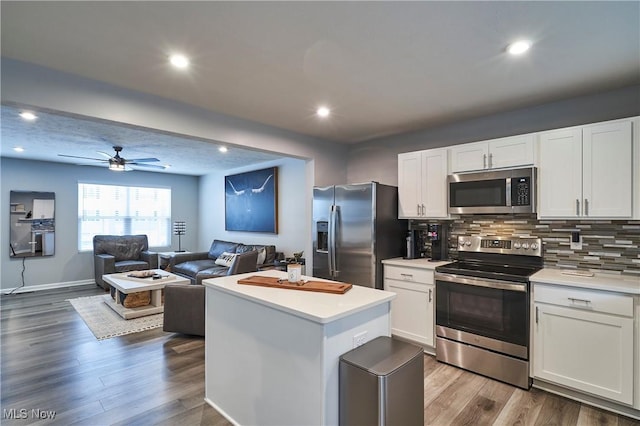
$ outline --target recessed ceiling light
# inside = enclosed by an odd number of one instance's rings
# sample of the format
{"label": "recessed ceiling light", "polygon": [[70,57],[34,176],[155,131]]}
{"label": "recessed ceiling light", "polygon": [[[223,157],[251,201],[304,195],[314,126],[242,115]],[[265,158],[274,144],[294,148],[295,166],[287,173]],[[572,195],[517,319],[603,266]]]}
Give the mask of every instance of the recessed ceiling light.
{"label": "recessed ceiling light", "polygon": [[14,151],[19,152],[24,152],[24,148],[17,146],[13,148]]}
{"label": "recessed ceiling light", "polygon": [[330,114],[330,110],[329,108],[325,106],[322,106],[318,108],[316,112],[319,117],[323,117],[324,118],[329,116]]}
{"label": "recessed ceiling light", "polygon": [[226,153],[228,150],[228,148],[224,146],[222,146],[218,148],[219,151],[223,153]]}
{"label": "recessed ceiling light", "polygon": [[24,111],[19,114],[19,116],[25,120],[30,121],[32,121],[36,119],[38,117],[33,113],[28,111]]}
{"label": "recessed ceiling light", "polygon": [[520,40],[513,43],[508,46],[507,49],[508,52],[513,55],[518,55],[522,54],[527,51],[531,47],[531,43],[528,41],[524,40]]}
{"label": "recessed ceiling light", "polygon": [[190,63],[189,59],[185,56],[181,54],[173,54],[175,55],[171,55],[169,59],[171,64],[175,67],[180,69],[184,69],[188,68]]}

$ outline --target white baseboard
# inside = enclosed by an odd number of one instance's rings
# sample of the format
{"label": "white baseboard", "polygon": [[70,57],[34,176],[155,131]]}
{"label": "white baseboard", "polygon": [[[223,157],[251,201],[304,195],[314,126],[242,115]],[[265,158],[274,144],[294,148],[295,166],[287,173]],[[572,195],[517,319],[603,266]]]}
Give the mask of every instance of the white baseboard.
{"label": "white baseboard", "polygon": [[2,294],[13,293],[14,294],[30,292],[48,290],[69,287],[82,286],[91,284],[96,285],[95,280],[93,279],[86,279],[88,280],[71,281],[67,282],[51,283],[21,287],[4,289],[1,290]]}

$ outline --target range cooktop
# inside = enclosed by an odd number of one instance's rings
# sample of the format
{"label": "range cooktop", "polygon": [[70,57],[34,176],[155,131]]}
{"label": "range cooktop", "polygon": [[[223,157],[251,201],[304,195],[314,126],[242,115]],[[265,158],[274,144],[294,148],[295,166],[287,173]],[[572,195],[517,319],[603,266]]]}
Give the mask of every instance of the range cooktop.
{"label": "range cooktop", "polygon": [[458,254],[459,260],[436,268],[436,272],[467,276],[516,282],[528,282],[530,276],[541,269],[543,265],[540,239],[534,238],[500,237],[458,236]]}

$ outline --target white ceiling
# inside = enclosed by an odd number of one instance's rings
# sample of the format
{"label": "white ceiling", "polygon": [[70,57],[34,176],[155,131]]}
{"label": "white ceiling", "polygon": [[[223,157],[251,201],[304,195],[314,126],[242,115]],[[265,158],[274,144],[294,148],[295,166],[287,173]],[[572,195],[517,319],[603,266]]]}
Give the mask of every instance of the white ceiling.
{"label": "white ceiling", "polygon": [[[494,2],[211,2],[1,2],[2,55],[223,113],[309,135],[345,143],[356,143],[379,137],[589,93],[640,83],[640,2],[538,2],[534,1]],[[529,55],[511,58],[503,49],[517,38],[528,38],[534,43]],[[191,56],[192,66],[185,74],[167,66],[167,54],[178,51]],[[314,117],[314,109],[322,103],[331,107],[334,113],[327,121]],[[92,142],[112,145],[108,132]]]}

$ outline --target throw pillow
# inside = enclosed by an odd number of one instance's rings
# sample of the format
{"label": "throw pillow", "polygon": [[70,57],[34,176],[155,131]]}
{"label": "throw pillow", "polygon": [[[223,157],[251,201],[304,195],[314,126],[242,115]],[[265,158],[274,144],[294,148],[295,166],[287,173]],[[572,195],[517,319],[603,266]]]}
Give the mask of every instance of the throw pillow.
{"label": "throw pillow", "polygon": [[262,265],[264,262],[266,258],[266,247],[265,249],[264,247],[259,250],[258,249],[257,266],[258,266]]}
{"label": "throw pillow", "polygon": [[234,253],[224,252],[215,260],[215,264],[221,266],[230,267],[232,263],[236,256],[236,254]]}

